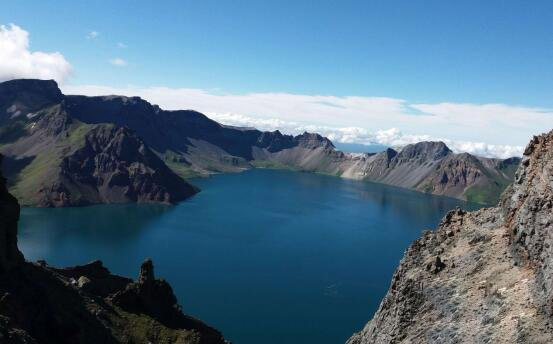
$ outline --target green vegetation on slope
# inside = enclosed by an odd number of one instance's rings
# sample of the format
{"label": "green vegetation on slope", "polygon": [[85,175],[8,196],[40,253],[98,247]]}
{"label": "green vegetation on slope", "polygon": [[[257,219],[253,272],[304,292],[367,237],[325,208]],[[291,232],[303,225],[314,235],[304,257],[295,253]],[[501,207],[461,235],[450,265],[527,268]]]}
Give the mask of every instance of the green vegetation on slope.
{"label": "green vegetation on slope", "polygon": [[120,337],[121,342],[125,342],[129,341],[135,343],[142,343],[146,340],[151,343],[168,344],[191,344],[200,342],[200,338],[196,332],[179,329],[173,329],[165,326],[153,318],[144,314],[127,312],[112,304],[110,304],[115,312],[114,316],[110,316],[110,321],[119,331],[112,331],[115,336]]}
{"label": "green vegetation on slope", "polygon": [[181,155],[170,150],[168,150],[164,153],[160,153],[156,151],[155,152],[158,157],[163,160],[166,165],[176,174],[185,180],[191,178],[203,176],[202,174],[196,171],[189,166]]}
{"label": "green vegetation on slope", "polygon": [[502,193],[511,182],[501,178],[493,178],[490,182],[484,185],[474,185],[470,187],[465,191],[463,195],[467,201],[487,205],[496,205],[498,202]]}
{"label": "green vegetation on slope", "polygon": [[31,206],[37,204],[37,192],[46,185],[50,185],[53,180],[57,179],[61,162],[66,154],[83,146],[85,141],[85,135],[97,125],[92,125],[74,121],[64,137],[62,134],[59,139],[52,145],[40,153],[26,166],[16,175],[13,184],[10,188],[10,192],[19,199],[20,203],[24,206]]}

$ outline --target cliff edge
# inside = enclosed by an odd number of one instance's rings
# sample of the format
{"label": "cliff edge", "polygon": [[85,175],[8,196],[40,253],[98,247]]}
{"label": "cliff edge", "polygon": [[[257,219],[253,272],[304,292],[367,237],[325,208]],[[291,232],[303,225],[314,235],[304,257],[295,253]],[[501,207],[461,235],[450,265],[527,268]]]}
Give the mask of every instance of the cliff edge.
{"label": "cliff edge", "polygon": [[553,255],[553,130],[547,134],[535,137],[527,147],[513,184],[504,192],[498,206],[469,213],[459,209],[449,212],[435,231],[427,231],[408,248],[393,277],[391,285],[373,318],[363,329],[348,340],[347,344],[395,343],[553,343],[553,288],[551,259]]}

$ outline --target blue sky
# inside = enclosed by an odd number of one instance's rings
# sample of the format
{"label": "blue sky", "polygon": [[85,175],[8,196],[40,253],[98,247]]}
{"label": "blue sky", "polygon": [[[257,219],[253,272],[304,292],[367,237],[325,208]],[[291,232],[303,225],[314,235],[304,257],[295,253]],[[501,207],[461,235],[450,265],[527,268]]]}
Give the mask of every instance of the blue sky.
{"label": "blue sky", "polygon": [[[86,83],[182,86],[207,89],[219,88],[231,92],[253,92],[276,91],[311,94],[390,96],[421,102],[447,101],[468,102],[499,102],[543,106],[553,106],[553,1],[321,1],[86,1],[56,1],[14,1],[4,2],[0,17],[0,23],[15,23],[32,34],[32,45],[36,50],[60,50],[75,67],[74,83]],[[109,68],[105,62],[114,56],[119,56],[129,62],[131,69]],[[90,30],[101,34],[92,42],[83,39]],[[116,47],[119,41],[129,47],[123,50]]]}
{"label": "blue sky", "polygon": [[[406,101],[410,104],[504,104],[548,112],[553,105],[553,1],[295,1],[55,1],[4,1],[0,13],[0,24],[15,24],[29,33],[31,51],[60,52],[72,67],[72,73],[64,82],[67,86],[99,85],[116,90],[133,88],[141,89],[157,86],[204,90],[214,94],[280,93],[340,97],[387,97]],[[414,135],[428,134],[422,129],[407,127],[400,129]],[[456,140],[477,140],[469,135],[465,138],[452,132],[446,134]],[[276,113],[264,114],[243,111],[244,115],[274,117]],[[352,124],[374,131],[388,129],[371,127],[365,123]],[[528,132],[513,144],[524,145]],[[491,143],[508,145],[496,136]],[[120,59],[122,66],[110,64],[115,59]],[[407,106],[409,111],[416,114],[421,110]],[[92,32],[98,32],[97,38],[86,38]],[[311,121],[300,113],[301,122]],[[328,126],[341,126],[331,121]],[[326,124],[311,118],[318,125]],[[402,127],[391,123],[388,127]]]}

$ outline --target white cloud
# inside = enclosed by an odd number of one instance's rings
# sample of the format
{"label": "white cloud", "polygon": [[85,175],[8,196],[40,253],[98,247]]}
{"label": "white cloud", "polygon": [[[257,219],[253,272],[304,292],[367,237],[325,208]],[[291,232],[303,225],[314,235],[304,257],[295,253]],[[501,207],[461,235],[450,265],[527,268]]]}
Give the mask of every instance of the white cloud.
{"label": "white cloud", "polygon": [[99,32],[95,31],[89,31],[91,32],[87,33],[86,38],[92,40],[97,39],[100,34]]}
{"label": "white cloud", "polygon": [[251,126],[266,130],[279,129],[284,132],[295,133],[305,130],[318,132],[338,142],[371,144],[377,143],[395,146],[426,140],[441,140],[447,143],[453,151],[464,151],[485,156],[506,157],[520,154],[533,135],[553,129],[553,110],[500,104],[462,104],[458,103],[414,104],[402,99],[379,97],[344,97],[279,93],[223,94],[200,89],[156,87],[132,87],[118,88],[82,85],[64,87],[65,93],[91,95],[116,94],[141,97],[166,109],[193,109],[207,114],[226,125]]}
{"label": "white cloud", "polygon": [[29,49],[29,33],[16,25],[11,24],[7,26],[3,25],[0,26],[0,81],[3,81],[18,78],[26,78],[53,79],[61,83],[70,75],[72,68],[68,61],[64,57],[61,53],[57,52],[48,53],[38,51],[33,53]]}
{"label": "white cloud", "polygon": [[128,47],[127,45],[121,42],[118,42],[117,45],[118,48],[122,48],[123,49]]}
{"label": "white cloud", "polygon": [[493,145],[480,142],[460,141],[452,140],[442,137],[433,137],[429,135],[412,135],[404,134],[396,128],[392,128],[384,130],[379,130],[372,132],[360,127],[336,127],[305,125],[295,122],[286,122],[276,119],[260,119],[234,114],[228,114],[206,113],[209,117],[222,123],[228,125],[243,127],[253,127],[262,130],[273,131],[277,129],[285,133],[297,135],[305,131],[312,132],[316,132],[327,137],[334,142],[347,143],[355,143],[369,145],[378,144],[393,147],[399,147],[423,141],[443,141],[453,151],[457,153],[466,152],[484,157],[505,158],[516,156],[521,156],[524,149],[524,146],[500,145]]}
{"label": "white cloud", "polygon": [[380,130],[376,132],[374,142],[377,143],[390,146],[402,146],[423,141],[442,141],[453,151],[457,153],[466,152],[480,156],[499,158],[507,158],[515,156],[521,156],[524,150],[524,146],[508,145],[495,145],[482,142],[476,142],[452,140],[444,137],[434,137],[427,135],[405,135],[395,127],[387,130]]}
{"label": "white cloud", "polygon": [[115,58],[110,60],[109,59],[109,63],[115,66],[122,67],[127,66],[127,62],[123,59],[119,58]]}

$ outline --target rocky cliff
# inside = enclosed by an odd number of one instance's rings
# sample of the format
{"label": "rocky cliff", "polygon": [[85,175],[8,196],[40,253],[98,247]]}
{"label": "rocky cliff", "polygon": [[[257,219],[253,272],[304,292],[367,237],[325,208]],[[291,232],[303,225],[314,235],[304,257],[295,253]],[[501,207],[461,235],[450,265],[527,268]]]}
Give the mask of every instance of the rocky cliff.
{"label": "rocky cliff", "polygon": [[152,262],[148,259],[143,263],[137,282],[112,274],[98,261],[86,265],[60,269],[48,266],[45,262],[32,263],[26,262],[17,247],[17,222],[19,215],[19,206],[16,199],[7,192],[5,179],[0,177],[0,342],[8,344],[61,343],[191,343],[225,343],[221,333],[195,319],[183,314],[170,285],[164,280],[155,279]]}
{"label": "rocky cliff", "polygon": [[197,192],[196,188],[187,183],[170,170],[149,148],[135,133],[125,127],[119,127],[100,125],[90,130],[85,136],[83,145],[74,151],[66,154],[59,165],[60,169],[56,182],[39,190],[38,205],[50,207],[87,205],[97,203],[120,203],[135,202],[146,203],[150,202],[167,203],[176,203]]}
{"label": "rocky cliff", "polygon": [[[496,203],[499,195],[511,180],[519,160],[515,159],[499,160],[476,157],[469,154],[454,154],[442,142],[424,142],[404,147],[400,152],[392,149],[376,154],[349,154],[338,151],[328,139],[317,134],[307,133],[295,136],[284,135],[278,131],[264,132],[253,129],[224,126],[195,111],[166,111],[137,97],[109,96],[91,97],[62,94],[54,81],[28,80],[14,80],[0,83],[0,152],[7,156],[6,166],[13,183],[9,188],[24,205],[58,206],[116,202],[175,202],[193,194],[196,190],[182,181],[177,181],[174,174],[182,178],[220,172],[235,172],[254,167],[290,168],[388,184],[487,204]],[[124,156],[107,146],[120,140],[127,143]],[[93,136],[114,136],[107,139],[93,139]],[[143,146],[145,154],[136,150]],[[107,126],[114,129],[97,129]]]}
{"label": "rocky cliff", "polygon": [[390,343],[553,343],[553,298],[551,261],[553,253],[553,131],[533,139],[527,147],[513,184],[503,194],[499,206],[468,213],[458,209],[447,214],[436,231],[428,231],[408,248],[395,273],[389,290],[373,318],[361,331],[350,338],[348,344]]}

